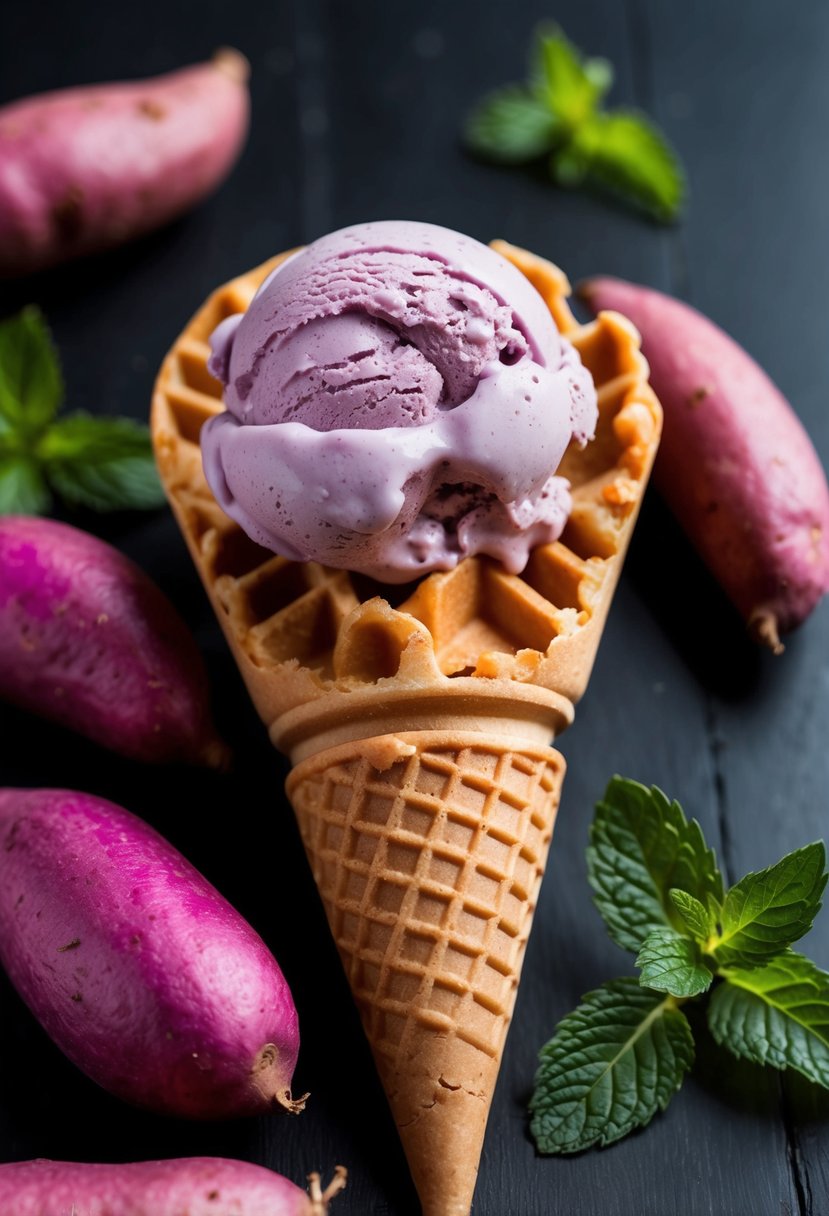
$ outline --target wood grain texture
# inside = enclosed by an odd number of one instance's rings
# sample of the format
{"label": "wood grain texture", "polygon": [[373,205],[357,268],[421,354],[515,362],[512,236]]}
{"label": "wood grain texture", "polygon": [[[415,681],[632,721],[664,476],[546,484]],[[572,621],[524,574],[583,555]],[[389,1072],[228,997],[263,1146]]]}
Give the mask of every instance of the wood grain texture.
{"label": "wood grain texture", "polygon": [[[0,314],[37,300],[55,327],[73,408],[146,417],[154,373],[172,339],[212,287],[284,248],[357,220],[402,216],[442,223],[484,239],[501,236],[560,262],[574,281],[591,273],[616,274],[680,294],[722,324],[760,360],[789,396],[829,465],[825,291],[829,269],[827,122],[829,115],[829,8],[819,0],[681,4],[676,0],[588,0],[514,5],[426,0],[408,7],[381,2],[148,0],[139,7],[44,1],[4,10],[0,58],[0,100],[71,83],[153,73],[205,57],[219,44],[237,45],[252,60],[254,117],[249,147],[226,187],[191,216],[128,249],[0,290]],[[569,763],[563,802],[485,1145],[474,1216],[724,1216],[822,1216],[829,1211],[829,1099],[803,1082],[732,1061],[699,1029],[697,1067],[665,1115],[618,1146],[571,1159],[539,1159],[528,1136],[526,1110],[538,1049],[583,992],[633,966],[605,935],[586,886],[584,850],[592,806],[615,771],[661,786],[698,817],[733,879],[826,832],[829,779],[829,607],[823,606],[777,659],[759,653],[659,502],[648,497],[586,697],[561,745]],[[273,947],[294,989],[304,1035],[296,1086],[313,1092],[303,1117],[203,1126],[156,1119],[116,1103],[77,1073],[45,1038],[4,980],[0,979],[0,1160],[45,1156],[100,1160],[213,1153],[260,1161],[300,1181],[307,1170],[347,1163],[352,1177],[335,1213],[413,1216],[417,1208],[402,1156],[282,790],[287,765],[274,754],[250,706],[171,519],[163,512],[148,517],[74,518],[122,547],[148,570],[190,620],[207,657],[222,727],[238,752],[231,775],[144,771],[11,710],[0,708],[0,782],[85,788],[145,815],[221,888]],[[485,166],[464,155],[457,136],[463,112],[481,93],[522,76],[532,28],[551,14],[584,49],[609,57],[618,69],[612,102],[646,108],[664,125],[686,162],[692,187],[687,219],[677,229],[661,230],[594,197],[556,192],[540,174]],[[805,943],[820,965],[829,967],[829,912]]]}

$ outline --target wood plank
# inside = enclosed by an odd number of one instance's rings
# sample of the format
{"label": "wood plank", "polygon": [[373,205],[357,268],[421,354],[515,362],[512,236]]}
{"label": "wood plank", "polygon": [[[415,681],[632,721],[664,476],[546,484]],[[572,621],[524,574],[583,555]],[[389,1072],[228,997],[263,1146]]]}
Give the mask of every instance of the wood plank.
{"label": "wood plank", "polygon": [[[662,118],[690,164],[694,191],[682,239],[688,298],[746,346],[786,393],[814,441],[825,467],[829,466],[829,419],[824,405],[825,311],[823,295],[829,251],[824,202],[829,182],[829,165],[823,153],[829,86],[824,66],[829,47],[829,10],[820,4],[800,6],[795,20],[781,23],[779,6],[763,0],[750,8],[706,4],[679,11],[650,3],[659,91],[664,100]],[[825,605],[789,643],[781,659],[750,656],[743,641],[732,651],[726,669],[743,678],[708,680],[711,738],[728,867],[733,877],[770,864],[789,851],[826,833],[826,791],[829,786],[829,755],[825,743],[829,704],[826,657],[829,652],[829,617]],[[821,1211],[829,1202],[829,1136],[817,1113],[827,1113],[825,1095],[795,1076],[782,1081],[782,1117],[798,1212]],[[829,964],[829,922],[824,913],[802,948],[824,968]]]}

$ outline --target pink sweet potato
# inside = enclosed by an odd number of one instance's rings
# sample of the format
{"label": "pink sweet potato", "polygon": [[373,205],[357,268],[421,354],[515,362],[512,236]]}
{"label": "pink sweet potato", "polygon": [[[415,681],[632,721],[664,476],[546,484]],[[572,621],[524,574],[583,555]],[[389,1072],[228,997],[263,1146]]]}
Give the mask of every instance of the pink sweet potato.
{"label": "pink sweet potato", "polygon": [[278,1105],[297,1112],[305,1099],[293,1100],[289,1088],[299,1048],[297,1015],[286,979],[260,936],[168,842],[136,816],[103,799],[65,790],[0,790],[0,960],[18,992],[62,1051],[94,1081],[123,1100],[158,1112],[190,1118],[223,1118],[267,1112]]}
{"label": "pink sweet potato", "polygon": [[99,1165],[40,1160],[0,1165],[0,1211],[6,1216],[90,1216],[324,1216],[331,1198],[345,1185],[345,1171],[339,1169],[333,1183],[322,1193],[317,1175],[310,1175],[310,1195],[279,1174],[252,1164],[222,1158],[191,1158],[187,1159]]}
{"label": "pink sweet potato", "polygon": [[79,87],[27,98],[0,108],[0,276],[26,274],[86,253],[103,250],[156,228],[189,209],[221,183],[236,160],[246,137],[249,114],[246,59],[236,51],[222,50],[211,61],[149,80]]}
{"label": "pink sweet potato", "polygon": [[228,752],[216,734],[209,715],[207,679],[202,658],[186,625],[149,577],[121,553],[92,535],[41,517],[0,517],[0,698],[60,723],[125,756],[145,762],[181,761],[222,765]]}
{"label": "pink sweet potato", "polygon": [[829,489],[821,462],[799,418],[776,386],[745,350],[703,315],[685,304],[659,292],[616,279],[597,277],[578,289],[593,311],[614,310],[627,316],[642,333],[643,351],[651,367],[651,383],[664,408],[664,431],[655,466],[655,482],[701,555],[745,619],[752,635],[778,653],[782,648],[778,637],[803,622],[829,587]]}

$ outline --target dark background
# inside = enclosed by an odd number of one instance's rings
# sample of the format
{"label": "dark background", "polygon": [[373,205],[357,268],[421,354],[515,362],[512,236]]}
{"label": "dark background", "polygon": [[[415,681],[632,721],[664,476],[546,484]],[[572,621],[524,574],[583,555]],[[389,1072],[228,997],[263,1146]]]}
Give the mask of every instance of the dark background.
{"label": "dark background", "polygon": [[[146,418],[155,370],[177,333],[211,288],[274,253],[350,222],[399,216],[438,222],[486,240],[498,235],[558,261],[572,278],[611,272],[679,294],[713,317],[755,355],[788,395],[829,464],[827,299],[829,163],[829,7],[820,0],[672,3],[641,0],[572,0],[566,3],[383,2],[148,0],[136,5],[42,0],[1,6],[0,101],[59,86],[162,72],[234,44],[252,60],[253,127],[242,161],[219,194],[184,220],[128,249],[0,291],[2,313],[38,301],[55,329],[72,407]],[[526,1110],[538,1049],[582,993],[633,965],[605,936],[585,883],[584,847],[593,804],[614,772],[659,785],[699,818],[731,881],[826,833],[829,778],[829,606],[823,605],[777,659],[759,652],[654,495],[649,493],[587,695],[561,745],[569,766],[560,818],[484,1148],[476,1216],[664,1216],[821,1216],[829,1211],[829,1098],[799,1079],[738,1063],[713,1046],[700,1023],[697,1066],[666,1114],[615,1147],[569,1159],[539,1159],[528,1136]],[[50,1043],[4,980],[0,980],[0,1160],[53,1156],[94,1161],[210,1153],[256,1160],[300,1180],[308,1169],[348,1164],[352,1179],[335,1211],[409,1216],[416,1211],[406,1169],[313,888],[282,786],[286,770],[252,711],[168,512],[75,520],[121,546],[152,574],[191,622],[209,663],[220,723],[238,755],[234,776],[143,770],[9,709],[0,709],[0,779],[4,784],[74,786],[112,798],[148,818],[177,844],[258,928],[280,960],[295,993],[304,1036],[295,1089],[313,1091],[303,1117],[204,1126],[167,1121],[123,1107],[81,1076]],[[687,164],[691,190],[685,221],[666,231],[594,198],[558,192],[538,175],[477,164],[460,150],[457,131],[464,111],[484,91],[522,77],[531,31],[543,17],[555,17],[584,50],[611,58],[618,72],[611,102],[644,107],[663,125]],[[829,915],[824,915],[804,947],[823,967],[829,966]]]}

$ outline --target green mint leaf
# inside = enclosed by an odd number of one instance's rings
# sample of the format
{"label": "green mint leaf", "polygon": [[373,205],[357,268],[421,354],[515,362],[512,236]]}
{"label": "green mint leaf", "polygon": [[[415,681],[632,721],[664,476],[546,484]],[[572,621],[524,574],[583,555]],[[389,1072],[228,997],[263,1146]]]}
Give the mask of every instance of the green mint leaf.
{"label": "green mint leaf", "polygon": [[708,1022],[714,1039],[738,1056],[780,1069],[793,1068],[812,1081],[829,1089],[829,975],[799,953],[787,951],[757,969],[728,968],[720,972],[726,981],[715,990],[708,1006]]}
{"label": "green mint leaf", "polygon": [[75,413],[55,423],[37,446],[37,453],[50,484],[68,502],[101,511],[132,508],[148,508],[162,505],[164,497],[153,458],[148,429],[143,425],[124,418],[108,418]]}
{"label": "green mint leaf", "polygon": [[653,929],[645,939],[636,959],[636,966],[641,969],[640,985],[681,998],[694,997],[708,990],[714,977],[712,972],[702,961],[698,945],[686,936],[670,928]]}
{"label": "green mint leaf", "polygon": [[669,898],[682,924],[684,931],[700,944],[704,946],[715,932],[717,927],[718,906],[709,896],[708,907],[685,891],[673,887],[669,892]]}
{"label": "green mint leaf", "polygon": [[609,1144],[648,1122],[659,1109],[664,1110],[694,1059],[693,1038],[687,1021],[670,996],[665,998],[641,988],[634,977],[613,980],[585,996],[577,1009],[561,1021],[552,1040],[542,1048],[530,1108],[532,1133],[540,1153],[574,1153],[595,1144]]}
{"label": "green mint leaf", "polygon": [[683,930],[683,921],[669,895],[672,888],[684,890],[706,905],[710,896],[716,903],[723,899],[723,884],[713,851],[707,848],[698,822],[688,821],[677,802],[671,802],[656,786],[650,789],[634,781],[615,776],[609,784],[602,801],[597,804],[587,852],[589,881],[594,893],[594,900],[615,943],[636,953],[651,929],[665,927]]}
{"label": "green mint leaf", "polygon": [[588,163],[586,158],[572,142],[554,151],[550,159],[550,171],[556,183],[566,189],[577,188],[583,184],[587,175]]}
{"label": "green mint leaf", "polygon": [[580,54],[558,27],[540,31],[535,48],[533,76],[536,94],[559,121],[569,130],[575,129],[591,115],[612,84],[613,70],[607,61],[599,59],[583,60]]}
{"label": "green mint leaf", "polygon": [[506,88],[484,99],[468,118],[465,133],[465,142],[471,150],[488,159],[503,163],[521,163],[535,159],[551,149],[557,137],[560,125],[555,116],[543,101],[521,86]]}
{"label": "green mint leaf", "polygon": [[601,101],[613,85],[615,74],[612,64],[604,58],[585,58],[582,62],[585,75],[590,83],[593,90],[596,106]]}
{"label": "green mint leaf", "polygon": [[677,217],[685,197],[685,177],[680,161],[654,123],[637,112],[622,110],[606,111],[601,107],[613,81],[613,65],[601,58],[585,58],[557,26],[540,29],[534,41],[530,77],[526,87],[512,86],[484,100],[466,123],[466,144],[485,157],[505,163],[519,163],[549,152],[549,167],[554,180],[564,187],[594,186],[623,200],[657,220],[668,222]]}
{"label": "green mint leaf", "polygon": [[567,185],[584,181],[616,195],[659,221],[668,222],[676,218],[684,201],[685,187],[684,175],[678,158],[657,128],[641,114],[620,110],[592,115],[574,131],[571,143],[561,154],[553,154],[552,170],[557,180]]}
{"label": "green mint leaf", "polygon": [[721,966],[751,967],[761,965],[784,950],[807,932],[821,906],[821,896],[827,881],[825,848],[822,842],[816,842],[790,854],[768,869],[747,875],[728,891],[722,906],[720,935],[710,950]]}
{"label": "green mint leaf", "polygon": [[17,453],[0,453],[0,516],[12,514],[37,515],[46,513],[51,503],[50,494],[35,462],[27,454]]}
{"label": "green mint leaf", "polygon": [[39,435],[55,416],[63,396],[63,386],[59,363],[48,328],[38,308],[31,305],[15,316],[0,323],[0,415],[15,432],[30,438]]}

